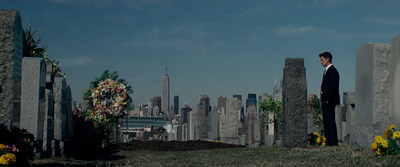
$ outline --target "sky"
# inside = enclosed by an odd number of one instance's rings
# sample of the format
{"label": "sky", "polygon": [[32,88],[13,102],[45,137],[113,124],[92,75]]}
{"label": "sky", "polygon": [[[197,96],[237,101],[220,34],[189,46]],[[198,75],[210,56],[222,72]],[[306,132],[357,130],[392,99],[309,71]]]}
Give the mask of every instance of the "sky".
{"label": "sky", "polygon": [[22,17],[23,29],[27,28],[32,18],[32,30],[40,30],[35,36],[42,39],[40,46],[47,46],[50,58],[58,61],[63,73],[67,74],[67,82],[71,87],[74,100],[81,102],[83,89],[89,87],[89,83],[102,74],[104,70],[117,71],[121,79],[125,79],[135,92],[131,95],[135,104],[147,103],[148,99],[162,94],[162,80],[167,66],[170,80],[171,106],[173,102],[173,96],[178,95],[180,100],[180,108],[186,101],[191,108],[196,108],[200,95],[208,95],[211,100],[211,105],[216,106],[218,97],[222,95],[228,97],[239,93],[244,101],[249,93],[254,93],[258,96],[264,93],[271,94],[276,79],[279,85],[282,78],[285,58],[304,58],[308,94],[319,94],[323,71],[318,54],[329,50],[333,56],[333,64],[340,73],[340,93],[355,91],[355,61],[357,49],[366,43],[389,43],[400,31],[400,1],[394,0],[257,0],[244,1],[234,0],[55,0],[0,0],[0,8],[18,10]]}

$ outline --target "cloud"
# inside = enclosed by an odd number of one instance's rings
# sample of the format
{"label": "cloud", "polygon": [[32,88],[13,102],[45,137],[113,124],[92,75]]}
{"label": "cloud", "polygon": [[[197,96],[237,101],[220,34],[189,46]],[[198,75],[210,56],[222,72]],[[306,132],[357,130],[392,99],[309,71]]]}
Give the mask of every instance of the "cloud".
{"label": "cloud", "polygon": [[312,26],[303,26],[289,25],[285,25],[287,26],[282,26],[275,29],[275,34],[279,36],[288,36],[299,35],[303,34],[314,33],[320,31],[320,29]]}
{"label": "cloud", "polygon": [[373,16],[375,17],[371,17],[365,18],[365,21],[377,24],[387,25],[391,25],[400,26],[400,18],[396,18],[392,17],[393,18],[383,17],[379,17]]}
{"label": "cloud", "polygon": [[216,48],[224,43],[215,37],[211,34],[199,26],[178,26],[173,28],[168,29],[156,27],[140,35],[140,37],[134,39],[126,42],[120,45],[125,48],[130,48],[134,47],[139,48],[152,48],[152,50],[162,51],[165,52],[165,50],[170,50],[174,52],[181,52],[186,54],[203,55],[208,55],[208,50]]}
{"label": "cloud", "polygon": [[73,57],[71,58],[60,59],[59,61],[61,66],[69,66],[74,67],[81,66],[94,65],[98,65],[102,64],[102,63],[93,59],[89,57]]}
{"label": "cloud", "polygon": [[312,2],[312,6],[317,7],[335,7],[342,6],[348,3],[350,1],[348,0],[313,0]]}
{"label": "cloud", "polygon": [[106,0],[48,0],[51,2],[64,5],[74,5],[85,6],[98,8],[106,6],[108,2],[112,2],[114,1]]}

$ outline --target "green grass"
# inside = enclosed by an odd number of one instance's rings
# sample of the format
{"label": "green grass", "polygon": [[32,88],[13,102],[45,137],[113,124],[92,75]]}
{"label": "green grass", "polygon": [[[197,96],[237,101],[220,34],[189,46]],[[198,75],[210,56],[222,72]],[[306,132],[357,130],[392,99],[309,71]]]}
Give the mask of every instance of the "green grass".
{"label": "green grass", "polygon": [[337,147],[327,147],[323,148],[317,147],[293,148],[283,148],[278,146],[270,147],[246,148],[237,148],[191,151],[171,152],[149,151],[123,151],[112,154],[110,160],[100,160],[86,161],[69,158],[64,158],[36,160],[31,163],[32,166],[153,166],[151,167],[160,166],[166,167],[171,166],[204,166],[208,167],[217,166],[400,166],[400,155],[392,156],[376,156],[370,152],[352,150],[348,145],[341,145]]}

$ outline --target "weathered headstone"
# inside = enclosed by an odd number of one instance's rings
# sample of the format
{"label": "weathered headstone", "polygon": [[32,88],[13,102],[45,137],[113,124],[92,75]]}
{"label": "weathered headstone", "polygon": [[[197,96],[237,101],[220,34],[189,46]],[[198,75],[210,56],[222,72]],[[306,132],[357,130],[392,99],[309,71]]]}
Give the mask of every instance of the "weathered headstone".
{"label": "weathered headstone", "polygon": [[286,147],[305,146],[308,144],[307,129],[307,91],[306,74],[306,70],[304,66],[304,59],[298,58],[287,58],[285,61],[285,66],[283,72],[283,94],[282,119],[282,146]]}
{"label": "weathered headstone", "polygon": [[66,100],[66,92],[67,84],[64,78],[62,77],[55,77],[54,80],[53,88],[54,104],[54,135],[53,139],[54,139],[52,146],[53,150],[53,156],[65,155],[65,147],[64,149],[65,142],[67,135],[67,121]]}
{"label": "weathered headstone", "polygon": [[45,94],[44,117],[44,121],[43,145],[43,150],[49,152],[51,152],[51,144],[54,134],[54,127],[53,129],[54,123],[53,119],[54,113],[53,109],[54,105],[53,96],[52,90],[47,89],[45,90]]}
{"label": "weathered headstone", "polygon": [[219,124],[220,114],[217,112],[211,112],[209,113],[210,121],[210,132],[211,136],[210,134],[210,139],[214,140],[219,139]]}
{"label": "weathered headstone", "polygon": [[369,149],[373,140],[376,135],[381,135],[385,129],[389,128],[390,124],[396,123],[393,116],[394,113],[389,113],[389,94],[391,85],[391,64],[394,55],[390,55],[391,45],[387,44],[368,43],[363,45],[357,50],[356,57],[356,102],[357,110],[354,121],[355,125],[351,127],[350,146],[353,148]]}
{"label": "weathered headstone", "polygon": [[52,90],[53,88],[54,77],[53,72],[53,62],[51,61],[45,61],[46,65],[46,89]]}
{"label": "weathered headstone", "polygon": [[21,19],[19,12],[15,10],[8,10],[0,9],[0,67],[0,85],[1,89],[0,98],[0,123],[10,128],[12,126],[19,127],[20,118],[21,88],[21,62],[23,51],[22,52],[23,44],[23,35]]}
{"label": "weathered headstone", "polygon": [[38,142],[38,146],[35,151],[38,153],[42,151],[43,143],[44,118],[45,113],[44,109],[45,99],[45,89],[46,85],[45,72],[45,64],[43,59],[41,58],[24,57],[22,61],[21,90],[21,104],[20,127],[23,129],[27,129],[27,131],[33,134]]}
{"label": "weathered headstone", "polygon": [[206,116],[206,114],[207,110],[202,108],[203,109],[197,110],[199,111],[194,112],[195,116],[195,118],[196,134],[197,140],[203,140],[208,138],[208,120]]}
{"label": "weathered headstone", "polygon": [[337,120],[335,120],[337,128],[337,131],[338,141],[343,142],[344,140],[343,127],[342,122],[344,122],[343,117],[344,113],[345,115],[345,110],[343,109],[345,109],[344,105],[337,105],[335,108],[335,119]]}
{"label": "weathered headstone", "polygon": [[400,122],[400,105],[399,101],[400,97],[400,35],[397,35],[396,37],[392,39],[391,44],[391,50],[390,54],[392,58],[391,61],[390,67],[390,71],[391,81],[390,80],[391,91],[389,91],[389,113],[392,114],[392,120],[394,120],[397,124],[395,125],[400,126],[397,122]]}
{"label": "weathered headstone", "polygon": [[240,117],[239,117],[241,109],[241,107],[238,99],[236,98],[227,98],[226,105],[226,114],[221,114],[221,116],[224,115],[224,124],[222,128],[221,126],[221,135],[222,141],[223,143],[234,144],[239,144],[238,125],[239,120],[240,122]]}
{"label": "weathered headstone", "polygon": [[344,141],[345,143],[349,143],[350,142],[350,138],[351,134],[350,134],[352,126],[356,125],[355,124],[354,119],[355,121],[355,96],[355,92],[347,92],[346,97],[347,95],[346,102],[346,119],[345,128],[343,135],[344,133]]}
{"label": "weathered headstone", "polygon": [[276,137],[276,131],[274,121],[275,113],[273,112],[268,112],[268,133],[266,137],[266,141],[265,145],[270,146],[271,146],[275,143],[277,135]]}

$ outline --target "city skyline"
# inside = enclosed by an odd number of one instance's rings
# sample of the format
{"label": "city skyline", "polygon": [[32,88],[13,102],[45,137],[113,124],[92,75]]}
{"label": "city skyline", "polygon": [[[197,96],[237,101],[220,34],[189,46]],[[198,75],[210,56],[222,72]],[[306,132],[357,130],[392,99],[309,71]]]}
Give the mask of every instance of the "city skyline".
{"label": "city skyline", "polygon": [[133,90],[132,98],[134,104],[146,103],[150,97],[162,96],[162,79],[164,74],[165,60],[168,60],[168,74],[170,78],[170,96],[178,95],[182,105],[186,101],[192,108],[196,109],[199,95],[207,95],[210,99],[211,105],[216,106],[220,95],[231,97],[235,94],[242,95],[244,101],[248,93],[256,93],[257,97],[265,93],[272,94],[275,79],[280,83],[286,58],[304,58],[308,94],[319,94],[323,71],[318,54],[329,50],[333,55],[333,63],[340,73],[340,94],[355,91],[355,53],[364,43],[391,43],[392,38],[399,34],[400,22],[399,1],[393,0],[382,1],[374,0],[361,1],[345,0],[313,0],[299,1],[295,0],[281,1],[277,0],[263,1],[229,1],[225,0],[219,1],[206,0],[202,1],[122,0],[41,0],[37,1],[21,0],[2,0],[1,8],[19,10],[24,30],[32,19],[32,30],[40,29],[35,36],[42,39],[39,46],[47,46],[49,58],[57,60],[63,73],[67,74],[67,80],[72,90],[73,99],[81,103],[83,90],[89,86],[90,82],[101,75],[104,70],[117,71],[120,77],[126,80]]}

